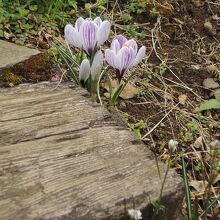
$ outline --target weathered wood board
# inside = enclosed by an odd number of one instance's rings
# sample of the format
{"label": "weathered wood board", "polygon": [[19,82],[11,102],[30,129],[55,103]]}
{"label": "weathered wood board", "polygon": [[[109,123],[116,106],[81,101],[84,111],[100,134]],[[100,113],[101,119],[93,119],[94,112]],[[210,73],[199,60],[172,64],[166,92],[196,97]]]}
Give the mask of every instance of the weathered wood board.
{"label": "weathered wood board", "polygon": [[[0,220],[65,219],[84,219],[88,220],[103,219],[118,219],[124,216],[127,208],[133,208],[134,202],[136,208],[142,209],[148,205],[150,200],[154,201],[158,199],[160,192],[162,181],[159,177],[155,160],[153,155],[147,147],[139,141],[105,109],[90,101],[87,92],[75,87],[70,88],[69,85],[65,84],[54,90],[56,84],[46,83],[42,83],[35,85],[21,85],[15,88],[0,90]],[[167,209],[162,219],[174,219],[182,198],[182,180],[174,171],[170,169],[165,185],[162,199]],[[166,168],[164,164],[159,162],[162,180],[164,176]]]}
{"label": "weathered wood board", "polygon": [[17,45],[13,43],[8,42],[3,40],[0,40],[0,69],[3,68],[13,66],[13,65],[26,60],[30,58],[32,56],[36,55],[40,53],[41,52],[35,49],[32,49],[22,46]]}

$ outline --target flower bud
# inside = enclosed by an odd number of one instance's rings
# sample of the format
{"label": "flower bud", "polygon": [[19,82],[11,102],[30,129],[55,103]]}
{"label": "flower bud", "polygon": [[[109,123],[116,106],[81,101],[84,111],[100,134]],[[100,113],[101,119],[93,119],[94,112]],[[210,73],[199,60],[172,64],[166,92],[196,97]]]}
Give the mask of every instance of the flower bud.
{"label": "flower bud", "polygon": [[172,152],[178,151],[177,150],[177,149],[179,142],[175,140],[171,139],[170,141],[169,139],[168,146],[169,150]]}

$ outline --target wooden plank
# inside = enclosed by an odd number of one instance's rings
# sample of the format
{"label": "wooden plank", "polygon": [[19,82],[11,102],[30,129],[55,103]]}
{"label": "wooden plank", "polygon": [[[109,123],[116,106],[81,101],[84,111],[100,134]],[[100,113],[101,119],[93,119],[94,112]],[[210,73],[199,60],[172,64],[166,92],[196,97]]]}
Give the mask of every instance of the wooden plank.
{"label": "wooden plank", "polygon": [[[155,160],[153,154],[143,143],[139,141],[105,109],[90,101],[86,92],[68,84],[62,84],[59,88],[54,90],[56,85],[52,83],[42,83],[35,85],[24,85],[11,89],[1,89],[0,95],[0,218],[5,220],[16,219],[20,220],[29,219],[118,219],[125,216],[125,209],[133,208],[134,202],[137,209],[144,209],[150,202],[158,199],[160,192],[162,181],[159,177]],[[174,219],[178,211],[178,204],[182,198],[182,180],[174,171],[170,169],[165,185],[162,199],[166,206],[166,216],[161,219]],[[159,162],[160,171],[163,179],[166,169],[165,165]]]}
{"label": "wooden plank", "polygon": [[1,50],[0,57],[0,69],[3,68],[13,66],[13,65],[26,60],[30,58],[32,56],[36,55],[40,53],[40,51],[22,46],[12,43],[2,40],[0,40],[0,52]]}

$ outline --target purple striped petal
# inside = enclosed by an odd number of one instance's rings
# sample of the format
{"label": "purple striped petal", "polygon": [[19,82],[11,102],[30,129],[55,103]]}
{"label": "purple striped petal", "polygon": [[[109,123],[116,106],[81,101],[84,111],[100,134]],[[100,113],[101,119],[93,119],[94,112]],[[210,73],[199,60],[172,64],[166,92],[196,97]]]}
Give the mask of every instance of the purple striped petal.
{"label": "purple striped petal", "polygon": [[117,68],[120,72],[122,74],[126,71],[129,66],[133,63],[135,56],[135,54],[133,48],[129,47],[124,47],[121,49],[120,50],[117,55]]}
{"label": "purple striped petal", "polygon": [[126,41],[124,45],[131,47],[134,49],[135,55],[137,54],[138,47],[136,41],[132,39],[127,41]]}
{"label": "purple striped petal", "polygon": [[122,48],[122,47],[127,40],[124,36],[120,35],[117,35],[114,40],[117,39],[120,45],[120,48]]}
{"label": "purple striped petal", "polygon": [[116,53],[113,51],[109,49],[105,50],[105,58],[108,64],[114,68],[117,68],[116,61]]}
{"label": "purple striped petal", "polygon": [[82,46],[82,41],[79,33],[71,24],[67,24],[64,29],[64,34],[65,38],[69,44],[71,44],[75,46],[76,47],[81,48]]}
{"label": "purple striped petal", "polygon": [[75,27],[78,32],[79,32],[80,28],[80,27],[84,22],[85,20],[81,17],[80,17],[76,20],[75,25]]}
{"label": "purple striped petal", "polygon": [[103,64],[103,54],[100,49],[95,55],[93,61],[91,68],[91,72],[92,80],[93,80],[99,75],[100,75]]}
{"label": "purple striped petal", "polygon": [[90,64],[88,59],[84,59],[81,64],[80,66],[79,75],[79,79],[82,84],[83,85],[89,77],[90,73]]}
{"label": "purple striped petal", "polygon": [[100,17],[96,17],[94,20],[94,21],[97,25],[99,28],[102,23],[102,21]]}
{"label": "purple striped petal", "polygon": [[82,38],[83,44],[83,49],[90,55],[91,55],[97,41],[97,33],[98,27],[93,21],[87,20],[81,25],[79,32]]}
{"label": "purple striped petal", "polygon": [[135,59],[132,65],[133,66],[137,65],[141,62],[145,55],[146,51],[146,47],[144,46],[142,46],[139,50]]}
{"label": "purple striped petal", "polygon": [[98,47],[104,44],[104,42],[108,39],[110,31],[110,27],[111,25],[109,21],[103,21],[100,26],[97,32],[97,37],[98,43],[97,45]]}
{"label": "purple striped petal", "polygon": [[112,41],[111,46],[111,50],[115,51],[116,55],[120,49],[121,48],[119,43],[117,39],[116,39]]}

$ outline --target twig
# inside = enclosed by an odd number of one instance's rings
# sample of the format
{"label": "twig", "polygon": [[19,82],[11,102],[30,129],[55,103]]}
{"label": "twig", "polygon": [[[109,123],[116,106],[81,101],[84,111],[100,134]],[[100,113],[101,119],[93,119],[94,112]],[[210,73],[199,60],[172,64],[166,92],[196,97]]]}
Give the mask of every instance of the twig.
{"label": "twig", "polygon": [[[154,49],[155,54],[160,61],[161,61],[163,65],[165,65],[168,70],[184,85],[184,87],[190,91],[199,98],[201,97],[193,91],[194,90],[190,88],[178,77],[166,63],[159,55],[157,52],[156,47],[156,43],[158,43],[160,47],[161,48],[162,48],[158,40],[157,33],[159,28],[158,26],[160,23],[160,16],[159,16],[155,25],[151,32],[152,41],[153,47],[153,51]],[[154,40],[155,38],[156,36],[156,40]]]}
{"label": "twig", "polygon": [[140,139],[142,139],[146,138],[149,134],[153,132],[159,125],[173,110],[179,105],[179,101],[177,104],[170,109],[158,123],[149,131]]}

